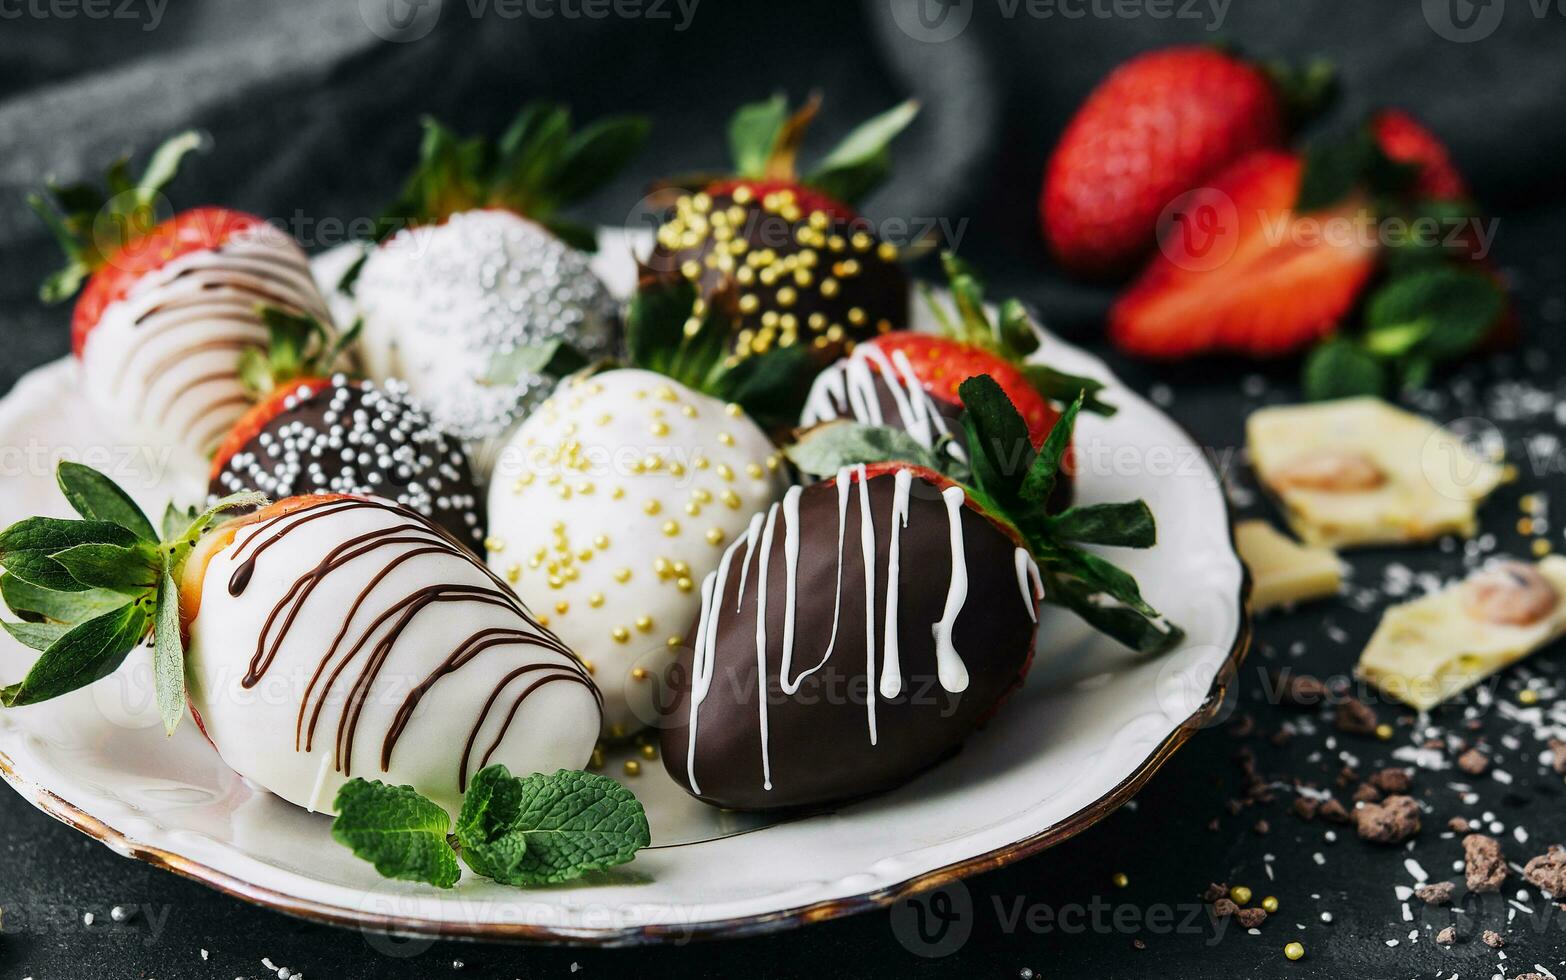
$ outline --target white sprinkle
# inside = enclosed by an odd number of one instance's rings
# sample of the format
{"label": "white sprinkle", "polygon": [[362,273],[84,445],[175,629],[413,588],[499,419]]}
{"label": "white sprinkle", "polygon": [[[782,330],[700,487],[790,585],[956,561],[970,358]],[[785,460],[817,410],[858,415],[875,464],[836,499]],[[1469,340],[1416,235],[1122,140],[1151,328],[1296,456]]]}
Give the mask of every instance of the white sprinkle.
{"label": "white sprinkle", "polygon": [[1325,856],[1319,852],[1315,852],[1313,855],[1313,859],[1317,865],[1325,865],[1326,861]]}
{"label": "white sprinkle", "polygon": [[95,920],[95,914],[88,912],[83,915],[83,925],[89,927],[93,925]]}
{"label": "white sprinkle", "polygon": [[1418,882],[1422,884],[1428,880],[1428,875],[1419,863],[1419,862],[1412,858],[1407,858],[1405,861],[1405,867],[1409,874]]}

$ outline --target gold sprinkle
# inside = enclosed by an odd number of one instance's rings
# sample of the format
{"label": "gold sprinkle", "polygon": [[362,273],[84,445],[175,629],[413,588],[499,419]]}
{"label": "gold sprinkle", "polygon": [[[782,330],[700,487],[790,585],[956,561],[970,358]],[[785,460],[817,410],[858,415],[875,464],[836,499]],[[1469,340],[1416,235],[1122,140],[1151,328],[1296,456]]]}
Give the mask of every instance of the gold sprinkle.
{"label": "gold sprinkle", "polygon": [[1524,705],[1534,705],[1538,703],[1540,699],[1539,693],[1535,689],[1529,688],[1519,692],[1517,698],[1518,702]]}
{"label": "gold sprinkle", "polygon": [[676,635],[670,635],[666,641],[666,647],[671,648],[679,648],[683,643],[683,637]]}
{"label": "gold sprinkle", "polygon": [[1520,498],[1519,505],[1521,510],[1526,513],[1530,513],[1538,510],[1538,497],[1534,494],[1526,494]]}
{"label": "gold sprinkle", "polygon": [[709,544],[716,546],[720,545],[724,542],[726,535],[722,528],[714,527],[705,532],[705,538]]}
{"label": "gold sprinkle", "polygon": [[857,307],[851,307],[847,314],[847,318],[852,325],[861,326],[867,321],[867,315],[863,308]]}
{"label": "gold sprinkle", "polygon": [[627,776],[636,776],[640,774],[641,770],[641,765],[639,761],[634,759],[625,760],[624,767],[624,771]]}
{"label": "gold sprinkle", "polygon": [[611,632],[611,636],[614,642],[621,644],[627,643],[630,638],[630,631],[622,626],[617,626]]}
{"label": "gold sprinkle", "polygon": [[1303,946],[1300,942],[1295,941],[1287,944],[1284,948],[1284,954],[1287,959],[1291,961],[1297,961],[1303,958],[1305,954],[1305,950]]}
{"label": "gold sprinkle", "polygon": [[680,525],[675,520],[668,520],[663,523],[661,530],[664,535],[672,537],[678,535],[680,531]]}
{"label": "gold sprinkle", "polygon": [[656,746],[651,743],[641,745],[640,753],[644,759],[653,760],[657,758],[658,751]]}
{"label": "gold sprinkle", "polygon": [[601,592],[594,592],[589,595],[587,600],[590,607],[595,608],[599,608],[604,604],[605,598]]}
{"label": "gold sprinkle", "polygon": [[726,481],[733,481],[734,477],[734,473],[731,467],[726,464],[719,464],[716,469],[720,477]]}
{"label": "gold sprinkle", "polygon": [[604,534],[599,534],[593,539],[592,543],[594,547],[600,550],[608,548],[610,543],[609,537]]}
{"label": "gold sprinkle", "polygon": [[569,602],[562,600],[556,603],[554,608],[557,614],[565,615],[569,610]]}
{"label": "gold sprinkle", "polygon": [[1531,518],[1525,517],[1518,520],[1517,525],[1517,532],[1523,535],[1533,535],[1534,522]]}
{"label": "gold sprinkle", "polygon": [[514,584],[519,581],[522,573],[522,568],[520,564],[514,563],[508,566],[505,573],[508,581]]}
{"label": "gold sprinkle", "polygon": [[819,286],[819,290],[822,296],[830,299],[836,297],[839,291],[839,284],[837,280],[830,277],[822,279]]}
{"label": "gold sprinkle", "polygon": [[647,679],[650,675],[646,669],[641,667],[632,668],[630,675],[633,680],[640,681]]}
{"label": "gold sprinkle", "polygon": [[550,624],[550,619],[547,615],[541,614],[536,617],[539,626],[547,628]]}
{"label": "gold sprinkle", "polygon": [[1122,872],[1118,872],[1113,875],[1111,880],[1115,887],[1120,888],[1124,888],[1128,886],[1129,882],[1128,876]]}
{"label": "gold sprinkle", "polygon": [[764,471],[761,465],[753,462],[746,465],[746,473],[753,479],[761,479],[764,475]]}
{"label": "gold sprinkle", "polygon": [[660,420],[650,424],[649,430],[652,435],[660,437],[669,435],[670,429],[669,424]]}
{"label": "gold sprinkle", "polygon": [[614,571],[613,576],[617,582],[623,584],[629,581],[633,575],[631,569],[623,567]]}
{"label": "gold sprinkle", "polygon": [[594,769],[602,769],[605,763],[605,756],[602,747],[595,747],[592,752],[589,763],[589,768]]}
{"label": "gold sprinkle", "polygon": [[685,509],[686,513],[691,516],[699,516],[701,509],[700,503],[694,502],[687,503]]}
{"label": "gold sprinkle", "polygon": [[738,509],[741,505],[741,498],[735,491],[727,489],[722,492],[721,499],[725,505],[731,509]]}
{"label": "gold sprinkle", "polygon": [[643,510],[647,515],[652,516],[659,514],[662,508],[661,503],[655,499],[648,499],[643,506]]}
{"label": "gold sprinkle", "polygon": [[1261,905],[1263,909],[1270,914],[1276,913],[1279,908],[1279,902],[1277,898],[1273,896],[1268,896],[1263,899]]}
{"label": "gold sprinkle", "polygon": [[694,585],[693,581],[687,577],[681,577],[676,582],[677,588],[682,592],[690,592]]}
{"label": "gold sprinkle", "polygon": [[597,418],[596,423],[600,426],[607,426],[612,422],[613,418],[612,414],[608,413],[604,413]]}
{"label": "gold sprinkle", "polygon": [[1230,889],[1230,898],[1236,905],[1243,906],[1247,905],[1252,899],[1252,892],[1250,888],[1242,885],[1237,885]]}
{"label": "gold sprinkle", "polygon": [[677,560],[672,563],[672,568],[677,575],[689,575],[690,571],[689,565],[683,561]]}
{"label": "gold sprinkle", "polygon": [[1542,557],[1550,553],[1552,549],[1549,540],[1542,538],[1536,538],[1531,545],[1531,550],[1534,555],[1538,557]]}
{"label": "gold sprinkle", "polygon": [[734,418],[738,418],[743,416],[743,409],[737,403],[728,403],[725,407],[726,414]]}
{"label": "gold sprinkle", "polygon": [[647,632],[652,629],[654,624],[652,618],[646,615],[643,615],[636,618],[634,624],[639,631],[643,632]]}
{"label": "gold sprinkle", "polygon": [[696,418],[698,414],[696,407],[692,405],[685,405],[681,407],[681,414],[688,418]]}
{"label": "gold sprinkle", "polygon": [[623,487],[615,487],[611,494],[611,499],[620,499],[624,497],[625,491]]}
{"label": "gold sprinkle", "polygon": [[1377,738],[1383,741],[1388,741],[1393,737],[1394,729],[1390,724],[1383,723],[1376,726],[1375,733]]}
{"label": "gold sprinkle", "polygon": [[502,552],[505,548],[505,541],[501,538],[495,536],[491,536],[486,538],[484,543],[487,550],[491,552]]}

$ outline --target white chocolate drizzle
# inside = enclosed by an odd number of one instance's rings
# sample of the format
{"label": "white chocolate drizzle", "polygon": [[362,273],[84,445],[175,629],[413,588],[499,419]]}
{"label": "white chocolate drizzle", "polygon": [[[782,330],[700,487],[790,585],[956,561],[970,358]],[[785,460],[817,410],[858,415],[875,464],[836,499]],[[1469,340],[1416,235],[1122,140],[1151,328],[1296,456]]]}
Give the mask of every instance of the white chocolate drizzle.
{"label": "white chocolate drizzle", "polygon": [[[762,784],[770,792],[772,786],[768,713],[767,608],[769,563],[781,513],[785,562],[784,648],[781,652],[778,683],[785,697],[797,693],[804,680],[827,665],[835,648],[841,607],[847,508],[855,481],[859,485],[860,549],[864,564],[866,634],[864,671],[873,684],[867,693],[867,736],[872,746],[877,743],[876,697],[892,700],[903,692],[898,629],[902,529],[907,528],[913,471],[904,468],[895,472],[887,569],[887,588],[879,670],[877,666],[875,633],[876,541],[866,468],[862,465],[837,471],[838,502],[838,557],[833,629],[827,648],[815,665],[791,677],[797,592],[801,487],[791,488],[782,501],[752,519],[747,535],[729,544],[718,566],[701,584],[702,605],[694,641],[685,770],[692,793],[701,793],[695,769],[701,705],[710,692],[715,665],[719,618],[734,556],[744,547],[735,614],[741,612],[750,578],[749,563],[755,557],[755,647]],[[951,570],[942,617],[930,627],[936,643],[937,679],[945,691],[955,694],[967,689],[971,677],[951,635],[967,599],[968,581],[961,513],[967,497],[961,487],[953,486],[941,491],[948,516]],[[1037,621],[1036,603],[1044,594],[1037,566],[1026,550],[1018,547],[1015,562],[1020,591],[1031,621]]]}
{"label": "white chocolate drizzle", "polygon": [[[809,394],[801,420],[805,426],[842,418],[846,412],[862,424],[877,426],[887,425],[877,392],[876,377],[880,376],[891,396],[899,414],[898,424],[925,448],[932,448],[944,437],[952,434],[946,419],[922,384],[906,354],[897,349],[889,356],[873,341],[856,346],[852,353],[818,376]],[[948,444],[948,451],[956,460],[967,460],[962,447],[953,442]]]}

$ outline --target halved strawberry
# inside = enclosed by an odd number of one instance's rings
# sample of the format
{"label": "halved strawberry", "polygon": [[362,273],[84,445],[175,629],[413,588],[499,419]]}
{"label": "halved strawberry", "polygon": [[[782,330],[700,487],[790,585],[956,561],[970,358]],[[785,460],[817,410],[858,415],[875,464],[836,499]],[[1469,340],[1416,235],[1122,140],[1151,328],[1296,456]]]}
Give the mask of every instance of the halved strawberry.
{"label": "halved strawberry", "polygon": [[[1353,306],[1377,265],[1375,243],[1366,232],[1367,200],[1357,192],[1333,206],[1304,215],[1294,213],[1304,166],[1300,155],[1265,149],[1244,157],[1195,194],[1182,219],[1172,224],[1149,267],[1111,309],[1108,322],[1110,339],[1124,351],[1141,356],[1172,359],[1220,350],[1265,357],[1294,352],[1332,332]],[[1209,251],[1214,248],[1233,251],[1226,257]]]}
{"label": "halved strawberry", "polygon": [[1388,108],[1378,111],[1369,119],[1369,127],[1382,152],[1394,162],[1412,165],[1417,168],[1412,190],[1416,197],[1445,201],[1466,199],[1470,196],[1467,183],[1453,161],[1446,145],[1408,111]]}
{"label": "halved strawberry", "polygon": [[306,387],[317,390],[330,384],[328,379],[321,377],[303,377],[286,382],[274,388],[244,414],[220,443],[213,456],[209,479],[216,479],[236,454],[240,452],[276,418],[288,409],[288,401]]}

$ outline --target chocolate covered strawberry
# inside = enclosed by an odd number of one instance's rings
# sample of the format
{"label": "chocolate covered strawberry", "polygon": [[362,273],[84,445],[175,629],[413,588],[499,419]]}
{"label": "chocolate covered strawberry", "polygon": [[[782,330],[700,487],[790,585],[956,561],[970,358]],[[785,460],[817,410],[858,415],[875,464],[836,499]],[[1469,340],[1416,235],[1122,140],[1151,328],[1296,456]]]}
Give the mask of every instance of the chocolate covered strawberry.
{"label": "chocolate covered strawberry", "polygon": [[[472,553],[419,514],[381,499],[342,495],[293,497],[268,506],[261,494],[235,494],[198,516],[171,510],[157,530],[123,491],[90,468],[62,464],[60,486],[83,520],[31,518],[0,532],[0,593],[21,622],[4,624],[9,633],[41,653],[24,678],[0,691],[4,707],[39,703],[72,692],[114,671],[137,645],[151,643],[160,714],[171,733],[189,708],[202,731],[233,770],[300,807],[330,812],[339,787],[359,774],[408,785],[443,805],[458,802],[471,777],[494,762],[525,773],[585,765],[599,730],[598,696],[583,666]],[[242,518],[224,519],[225,511],[260,506]]]}
{"label": "chocolate covered strawberry", "polygon": [[1181,635],[1148,606],[1131,577],[1076,543],[1149,547],[1154,537],[1152,518],[1144,504],[1100,504],[1050,516],[1045,510],[1080,402],[1073,402],[1036,455],[1023,420],[995,381],[983,376],[963,382],[972,445],[982,447],[971,484],[957,483],[925,466],[905,461],[865,465],[856,441],[838,439],[843,423],[815,430],[792,454],[803,468],[832,478],[805,488],[792,487],[782,501],[756,517],[702,584],[702,608],[687,652],[682,654],[661,736],[665,765],[679,784],[709,804],[747,810],[827,805],[894,788],[953,753],[1021,682],[1032,660],[1041,598],[1075,608],[1087,621],[1147,652],[1165,649]]}
{"label": "chocolate covered strawberry", "polygon": [[291,237],[254,215],[216,207],[196,208],[159,221],[162,188],[173,178],[181,158],[201,141],[187,132],[168,141],[154,153],[143,176],[133,184],[121,159],[109,172],[106,191],[85,184],[51,188],[53,203],[36,194],[29,201],[61,242],[70,264],[45,282],[41,295],[46,302],[59,302],[80,291],[72,318],[73,351],[81,361],[84,392],[105,418],[142,442],[174,449],[181,467],[200,472],[206,456],[252,402],[240,376],[243,357],[268,347],[268,331],[257,308],[266,305],[330,322],[324,301],[313,281],[305,254]]}
{"label": "chocolate covered strawberry", "polygon": [[1124,275],[1153,247],[1158,219],[1171,203],[1250,151],[1281,145],[1293,119],[1321,102],[1331,87],[1331,70],[1319,65],[1297,75],[1276,67],[1263,67],[1218,48],[1188,46],[1149,52],[1122,64],[1092,91],[1069,123],[1047,165],[1039,206],[1044,237],[1057,261],[1070,272],[1090,279]]}
{"label": "chocolate covered strawberry", "polygon": [[612,738],[633,733],[654,721],[657,687],[699,605],[698,585],[754,514],[779,498],[788,482],[780,454],[747,408],[769,421],[793,418],[803,387],[798,379],[809,360],[802,349],[781,350],[724,368],[731,323],[722,301],[697,318],[698,330],[686,332],[696,297],[691,283],[646,281],[631,303],[627,327],[632,366],[569,377],[519,428],[499,457],[490,494],[490,565],[548,618],[548,624],[590,664],[604,697],[605,734]]}
{"label": "chocolate covered strawberry", "polygon": [[527,374],[496,385],[489,375],[493,359],[532,346],[562,340],[590,359],[614,353],[620,344],[616,302],[589,267],[594,233],[564,220],[559,211],[599,188],[631,158],[645,139],[646,122],[635,118],[608,118],[573,133],[567,109],[540,103],[527,106],[499,140],[461,139],[433,120],[427,120],[419,165],[400,199],[383,220],[384,238],[368,257],[352,286],[364,323],[364,341],[369,370],[376,379],[403,378],[440,429],[474,445],[502,438],[545,394],[550,382],[541,374]]}
{"label": "chocolate covered strawberry", "polygon": [[[907,432],[921,446],[961,466],[968,458],[967,438],[960,421],[963,409],[959,386],[969,378],[985,374],[997,382],[1026,421],[1033,446],[1041,445],[1060,417],[1058,406],[1071,401],[1081,392],[1091,392],[1088,410],[1111,415],[1114,409],[1095,398],[1103,384],[1026,360],[1040,348],[1041,332],[1022,303],[1014,299],[1001,304],[997,317],[992,317],[985,306],[982,283],[966,264],[948,252],[943,258],[949,281],[951,309],[927,293],[926,298],[942,330],[937,334],[898,330],[863,343],[816,377],[800,420],[802,427],[847,417],[869,426],[887,426]],[[1062,502],[1070,497],[1068,478],[1060,483]],[[1072,472],[1069,457],[1064,473]]]}
{"label": "chocolate covered strawberry", "polygon": [[849,349],[853,343],[893,329],[907,319],[907,285],[894,243],[881,241],[853,206],[883,180],[890,166],[887,144],[913,120],[918,106],[908,101],[860,125],[807,173],[796,166],[801,144],[819,103],[813,100],[791,115],[782,95],[740,108],[729,128],[734,170],[730,176],[685,180],[692,187],[675,202],[673,213],[657,232],[657,244],[647,264],[667,279],[683,278],[698,285],[703,304],[724,292],[734,292],[738,315],[730,347],[737,358],[798,345],[811,350],[823,365]]}

